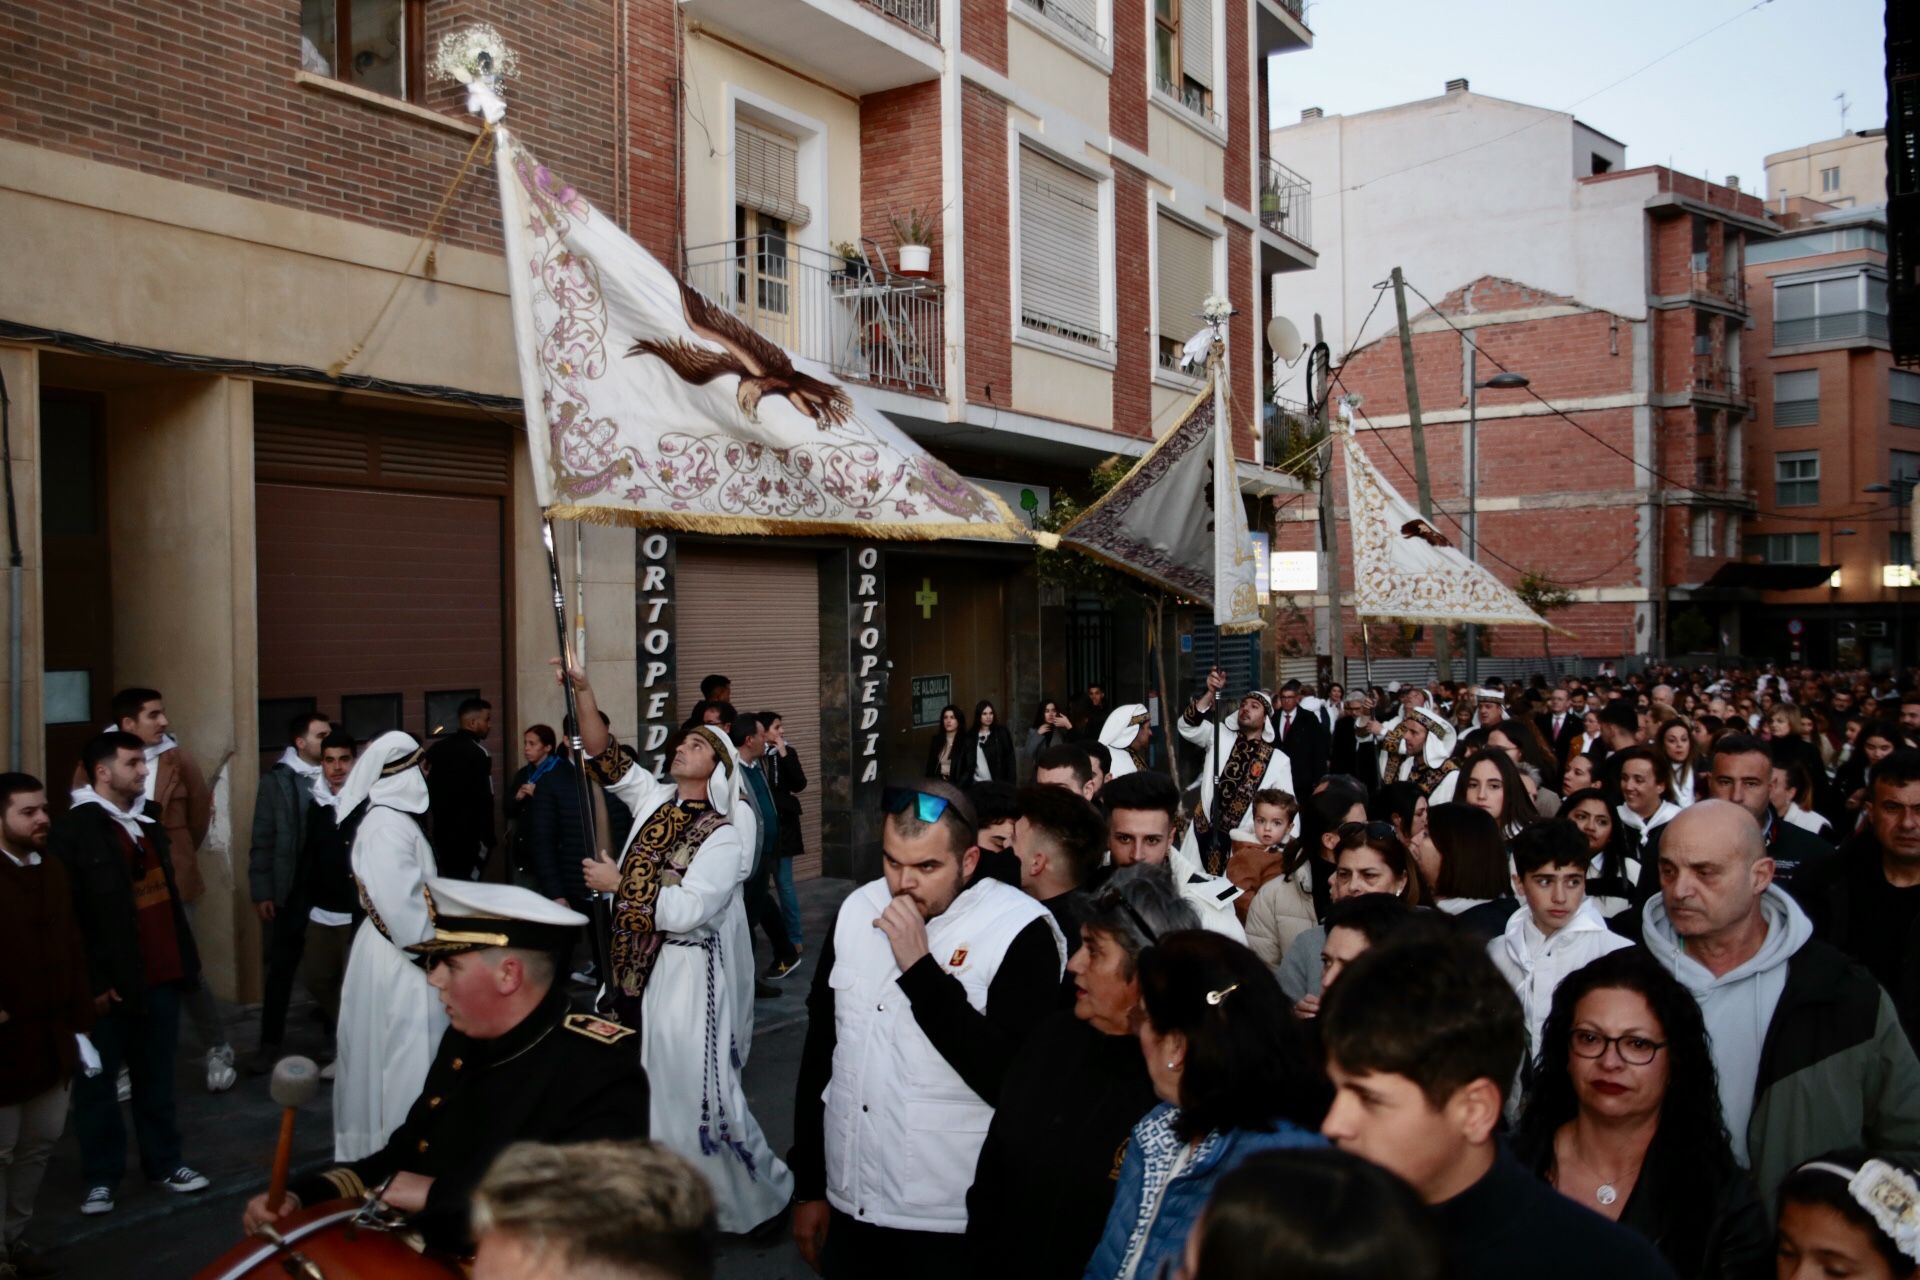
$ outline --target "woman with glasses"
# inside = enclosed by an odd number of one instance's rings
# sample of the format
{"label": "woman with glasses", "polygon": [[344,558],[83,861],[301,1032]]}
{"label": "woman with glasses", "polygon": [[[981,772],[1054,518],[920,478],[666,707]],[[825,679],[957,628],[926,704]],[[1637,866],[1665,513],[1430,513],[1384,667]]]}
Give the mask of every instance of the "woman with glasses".
{"label": "woman with glasses", "polygon": [[1138,1023],[1138,1043],[1159,1104],[1134,1126],[1121,1163],[1112,1208],[1082,1280],[1146,1280],[1173,1272],[1184,1252],[1186,1240],[1219,1179],[1253,1154],[1280,1149],[1325,1146],[1317,1131],[1331,1094],[1305,1030],[1288,1012],[1287,1002],[1267,969],[1248,948],[1216,933],[1186,930],[1163,938],[1140,956],[1138,978],[1144,1015]]}
{"label": "woman with glasses", "polygon": [[971,1275],[1077,1280],[1098,1242],[1113,1201],[1115,1158],[1156,1098],[1133,1028],[1139,1010],[1139,958],[1163,936],[1201,927],[1194,909],[1180,898],[1164,865],[1142,864],[1118,869],[1087,905],[1079,945],[1067,965],[1075,1005],[1039,1024],[1011,1066],[992,1119],[967,1199]]}
{"label": "woman with glasses", "polygon": [[[1389,894],[1416,908],[1431,900],[1415,863],[1390,823],[1356,821],[1341,825],[1337,833],[1331,895],[1334,902],[1366,894]],[[1314,1008],[1297,1009],[1302,1000],[1317,999],[1321,992],[1321,961],[1326,939],[1326,926],[1317,924],[1299,935],[1288,949],[1277,973],[1281,989],[1300,1013],[1310,1015]]]}
{"label": "woman with glasses", "polygon": [[1516,1154],[1564,1196],[1647,1237],[1681,1276],[1741,1280],[1770,1275],[1768,1222],[1750,1182],[1735,1161],[1724,1123],[1705,1025],[1695,998],[1642,948],[1615,951],[1570,974],[1557,990],[1541,1041],[1532,1090],[1515,1137]]}

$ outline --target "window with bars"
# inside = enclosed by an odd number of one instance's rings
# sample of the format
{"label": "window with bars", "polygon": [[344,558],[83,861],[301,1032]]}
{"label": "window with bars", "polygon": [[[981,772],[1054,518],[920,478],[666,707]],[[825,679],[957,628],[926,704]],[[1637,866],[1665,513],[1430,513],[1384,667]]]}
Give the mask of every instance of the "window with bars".
{"label": "window with bars", "polygon": [[1889,369],[1889,420],[1894,425],[1920,427],[1920,374],[1900,369]]}
{"label": "window with bars", "polygon": [[1203,118],[1213,120],[1213,27],[1212,0],[1155,0],[1154,54],[1156,82],[1160,90]]}
{"label": "window with bars", "polygon": [[1812,425],[1818,422],[1820,385],[1818,369],[1777,372],[1773,377],[1773,420],[1776,427],[1788,427]]}
{"label": "window with bars", "polygon": [[1109,345],[1102,323],[1101,264],[1103,260],[1098,181],[1023,145],[1019,153],[1020,202],[1019,215],[1020,310],[1023,327],[1103,350]]}
{"label": "window with bars", "polygon": [[1759,558],[1767,563],[1784,564],[1820,564],[1819,548],[1820,538],[1818,533],[1751,534],[1745,538],[1744,553],[1746,558]]}
{"label": "window with bars", "polygon": [[300,68],[378,93],[417,103],[423,95],[425,62],[424,0],[301,0]]}
{"label": "window with bars", "polygon": [[1864,338],[1884,340],[1888,334],[1885,278],[1861,272],[1816,280],[1775,283],[1774,341],[1776,346]]}
{"label": "window with bars", "polygon": [[1775,461],[1776,506],[1817,505],[1819,501],[1819,451],[1804,451],[1789,453],[1776,453]]}
{"label": "window with bars", "polygon": [[1202,311],[1206,297],[1214,291],[1214,238],[1169,215],[1159,214],[1157,221],[1158,256],[1157,271],[1158,335],[1160,363],[1165,368],[1177,368],[1186,341],[1203,325]]}

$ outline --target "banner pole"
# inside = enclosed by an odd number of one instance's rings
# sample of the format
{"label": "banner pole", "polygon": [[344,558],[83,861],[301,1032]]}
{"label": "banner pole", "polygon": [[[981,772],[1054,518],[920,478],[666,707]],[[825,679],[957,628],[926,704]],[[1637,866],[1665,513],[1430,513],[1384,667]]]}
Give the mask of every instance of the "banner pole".
{"label": "banner pole", "polygon": [[[565,592],[558,565],[552,520],[542,515],[542,534],[549,564],[555,624],[562,669],[562,683],[565,705],[563,728],[574,754],[585,854],[589,858],[596,856],[599,849],[592,783],[588,776],[575,689],[570,673],[574,663],[569,641]],[[590,898],[589,940],[599,982],[593,1008],[603,1011],[610,987],[609,944],[611,914],[604,895],[594,892]]]}

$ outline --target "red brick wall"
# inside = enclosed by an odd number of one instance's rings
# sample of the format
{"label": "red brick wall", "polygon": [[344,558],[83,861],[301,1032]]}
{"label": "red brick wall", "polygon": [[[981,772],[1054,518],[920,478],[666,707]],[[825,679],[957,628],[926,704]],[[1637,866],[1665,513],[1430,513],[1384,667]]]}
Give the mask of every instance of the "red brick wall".
{"label": "red brick wall", "polygon": [[625,140],[629,197],[628,230],[635,239],[662,261],[676,265],[680,260],[683,219],[680,198],[680,173],[684,152],[676,51],[680,21],[679,5],[671,0],[621,0],[627,14],[625,95],[627,127]]}
{"label": "red brick wall", "polygon": [[[7,50],[7,73],[0,76],[0,136],[208,187],[408,233],[420,232],[469,146],[469,138],[293,82],[300,55],[299,3],[287,0],[18,0],[0,9],[0,48]],[[519,55],[522,74],[507,87],[510,126],[542,160],[603,208],[615,209],[615,0],[579,0],[566,6],[511,4],[504,0],[438,0],[427,8],[427,49],[445,32],[482,19],[495,25]],[[451,208],[444,238],[464,246],[498,248],[497,202],[490,170],[481,166]],[[465,118],[455,86],[431,85],[425,105]],[[671,115],[657,121],[635,118],[634,128],[671,128]]]}
{"label": "red brick wall", "polygon": [[1007,24],[1009,20],[1005,4],[998,0],[961,0],[961,51],[994,70],[1004,74],[1007,69]]}
{"label": "red brick wall", "polygon": [[964,208],[965,262],[965,395],[968,402],[1011,407],[1011,355],[1010,236],[1008,128],[1005,101],[970,82],[961,87],[963,183],[967,195]]}
{"label": "red brick wall", "polygon": [[1116,279],[1115,368],[1113,383],[1113,418],[1116,431],[1139,437],[1152,436],[1151,383],[1156,360],[1150,336],[1152,275],[1149,265],[1148,186],[1144,175],[1116,159],[1113,165]]}
{"label": "red brick wall", "polygon": [[1115,138],[1142,151],[1148,148],[1146,74],[1148,52],[1145,33],[1146,0],[1111,0],[1113,68],[1109,83],[1109,130]]}
{"label": "red brick wall", "polygon": [[[890,260],[898,266],[897,241],[890,224],[891,216],[917,206],[937,219],[942,205],[942,161],[939,81],[932,81],[873,94],[861,100],[862,232],[882,243]],[[936,240],[931,268],[936,279],[944,275],[944,247]],[[1003,215],[1005,203],[1003,182],[1001,204]]]}
{"label": "red brick wall", "polygon": [[1246,33],[1249,29],[1247,9],[1248,0],[1224,0],[1226,88],[1223,102],[1227,136],[1225,155],[1224,190],[1227,201],[1245,208],[1252,208],[1249,185],[1253,130],[1264,127],[1265,115],[1253,119],[1253,104],[1245,90],[1251,51]]}
{"label": "red brick wall", "polygon": [[1254,458],[1254,419],[1261,405],[1253,329],[1259,318],[1259,304],[1253,293],[1251,233],[1235,225],[1226,228],[1228,297],[1238,312],[1228,324],[1228,357],[1233,379],[1231,387],[1233,448],[1238,457]]}

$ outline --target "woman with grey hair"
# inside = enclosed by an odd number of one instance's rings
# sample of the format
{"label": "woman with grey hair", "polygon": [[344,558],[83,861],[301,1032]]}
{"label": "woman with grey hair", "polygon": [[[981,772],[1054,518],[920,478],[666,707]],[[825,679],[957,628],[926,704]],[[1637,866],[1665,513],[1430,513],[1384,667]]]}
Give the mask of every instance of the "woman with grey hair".
{"label": "woman with grey hair", "polygon": [[1114,1175],[1134,1125],[1157,1101],[1136,1038],[1139,956],[1172,932],[1201,928],[1196,912],[1179,895],[1164,864],[1139,864],[1119,869],[1090,898],[1077,949],[1066,967],[1076,995],[1072,1012],[1061,1011],[1037,1028],[1008,1072],[981,1154],[968,1200],[968,1241],[971,1273],[1004,1279],[1079,1278],[1100,1237],[1114,1194]]}

